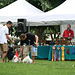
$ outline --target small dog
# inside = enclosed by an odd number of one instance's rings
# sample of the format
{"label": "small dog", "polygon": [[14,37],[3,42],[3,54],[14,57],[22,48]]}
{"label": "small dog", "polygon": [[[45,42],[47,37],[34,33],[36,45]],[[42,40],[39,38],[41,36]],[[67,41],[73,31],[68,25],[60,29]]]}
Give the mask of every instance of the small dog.
{"label": "small dog", "polygon": [[30,59],[29,55],[27,56],[23,59],[23,63],[32,64],[33,60],[32,62],[32,59]]}
{"label": "small dog", "polygon": [[21,58],[18,58],[15,54],[12,60],[12,62],[16,63],[20,63],[21,62]]}

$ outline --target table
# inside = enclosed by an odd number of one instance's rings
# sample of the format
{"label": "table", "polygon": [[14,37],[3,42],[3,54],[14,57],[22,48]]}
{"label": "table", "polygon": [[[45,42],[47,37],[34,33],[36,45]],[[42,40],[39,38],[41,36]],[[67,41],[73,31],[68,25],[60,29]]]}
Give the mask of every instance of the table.
{"label": "table", "polygon": [[[38,46],[37,49],[37,57],[34,58],[46,59],[47,58],[48,59],[49,54],[50,46]],[[30,56],[31,58],[31,54],[30,52]]]}
{"label": "table", "polygon": [[38,46],[37,51],[37,57],[40,58],[48,58],[49,54],[50,46]]}
{"label": "table", "polygon": [[[72,54],[73,50],[73,47],[74,47],[74,51],[75,50],[75,46],[73,46],[69,46],[71,45],[67,46],[63,46],[65,47],[64,53],[65,57],[65,59],[69,59],[72,60],[70,59],[75,60],[75,54]],[[50,48],[49,53],[48,60],[52,60],[52,58],[53,48],[52,50],[53,45],[51,45]],[[58,52],[57,47],[62,47],[62,45],[57,45],[56,48],[55,53],[56,53],[55,57],[57,58],[57,50]],[[62,59],[62,50],[60,50],[60,59]],[[67,52],[67,47],[69,47],[69,54],[65,53]]]}

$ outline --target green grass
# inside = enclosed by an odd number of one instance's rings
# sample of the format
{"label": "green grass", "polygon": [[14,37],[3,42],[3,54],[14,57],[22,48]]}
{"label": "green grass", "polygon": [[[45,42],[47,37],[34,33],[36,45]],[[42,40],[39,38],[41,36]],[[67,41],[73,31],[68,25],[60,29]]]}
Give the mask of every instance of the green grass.
{"label": "green grass", "polygon": [[54,61],[42,60],[35,60],[35,63],[33,64],[23,64],[22,62],[20,63],[14,63],[10,61],[11,62],[1,63],[0,64],[0,75],[75,75],[75,67],[72,66],[75,65],[75,61],[56,61],[52,62]]}

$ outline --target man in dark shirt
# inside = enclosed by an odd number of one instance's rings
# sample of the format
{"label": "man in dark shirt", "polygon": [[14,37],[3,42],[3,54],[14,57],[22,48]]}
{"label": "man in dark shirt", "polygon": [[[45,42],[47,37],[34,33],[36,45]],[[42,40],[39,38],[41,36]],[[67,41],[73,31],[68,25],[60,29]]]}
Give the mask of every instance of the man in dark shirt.
{"label": "man in dark shirt", "polygon": [[[37,46],[38,45],[38,36],[31,33],[27,33],[27,34],[21,34],[20,38],[21,38],[20,44],[21,46],[20,46],[19,58],[21,56],[21,53],[23,48],[23,45],[25,45],[24,50],[23,50],[23,58],[25,58],[27,55],[29,55],[29,52],[31,51],[32,59],[34,64],[34,60],[36,55],[37,56],[37,51],[36,52],[33,52],[33,45]],[[26,45],[25,44],[26,44]]]}

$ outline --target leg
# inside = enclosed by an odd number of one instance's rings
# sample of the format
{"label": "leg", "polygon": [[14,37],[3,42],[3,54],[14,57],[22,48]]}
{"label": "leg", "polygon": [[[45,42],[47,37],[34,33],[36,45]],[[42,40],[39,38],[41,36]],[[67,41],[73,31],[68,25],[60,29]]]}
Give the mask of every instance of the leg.
{"label": "leg", "polygon": [[1,62],[4,63],[6,61],[4,60],[8,52],[8,44],[6,43],[5,42],[2,46],[2,51],[3,51],[2,55],[2,59]]}
{"label": "leg", "polygon": [[30,48],[32,57],[33,63],[34,65],[34,61],[36,55],[37,57],[37,49],[34,53],[33,48],[34,50],[33,46],[32,44]]}
{"label": "leg", "polygon": [[25,58],[28,54],[29,56],[29,46],[28,45],[24,47],[23,54],[23,58]]}
{"label": "leg", "polygon": [[35,56],[32,56],[33,63],[34,65],[34,62]]}
{"label": "leg", "polygon": [[6,61],[4,60],[7,54],[7,52],[3,52],[2,54],[2,58],[1,62],[4,63]]}

